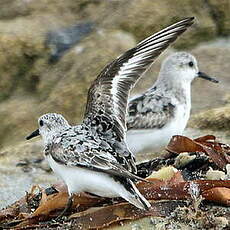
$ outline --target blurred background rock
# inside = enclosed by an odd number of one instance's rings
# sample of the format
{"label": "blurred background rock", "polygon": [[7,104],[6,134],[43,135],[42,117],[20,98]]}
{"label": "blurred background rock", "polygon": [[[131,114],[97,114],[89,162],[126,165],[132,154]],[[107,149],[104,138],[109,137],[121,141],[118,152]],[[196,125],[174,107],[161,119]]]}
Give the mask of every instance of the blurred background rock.
{"label": "blurred background rock", "polygon": [[20,159],[42,157],[41,143],[39,138],[29,143],[23,138],[37,127],[37,118],[44,113],[51,112],[61,113],[73,124],[81,121],[86,101],[87,91],[91,83],[103,67],[123,52],[132,47],[139,41],[176,21],[189,16],[196,16],[196,24],[180,37],[175,44],[162,55],[137,85],[132,93],[140,93],[154,82],[159,71],[161,61],[169,54],[177,50],[187,50],[197,57],[201,70],[219,79],[221,83],[217,84],[195,79],[192,90],[192,118],[189,126],[196,129],[190,135],[198,135],[201,128],[219,130],[229,137],[230,119],[230,98],[229,94],[230,84],[230,0],[224,0],[153,0],[26,0],[1,0],[0,7],[0,149],[0,171],[2,176],[0,180],[1,196],[3,205],[21,196],[32,183],[49,183],[47,175],[37,171],[26,176],[15,166]]}
{"label": "blurred background rock", "polygon": [[[223,98],[230,84],[229,74],[230,70],[230,47],[228,37],[230,33],[230,0],[187,0],[166,1],[154,0],[67,0],[63,1],[55,0],[1,0],[0,17],[0,116],[1,120],[0,133],[0,148],[24,141],[23,137],[37,126],[36,120],[42,114],[48,112],[57,112],[61,113],[74,123],[80,121],[84,110],[87,92],[89,85],[103,67],[121,53],[132,47],[140,40],[170,24],[184,17],[193,16],[197,18],[195,25],[188,31],[174,44],[173,49],[190,50],[198,59],[202,70],[214,76],[221,80],[221,84],[217,85],[202,81],[194,81],[193,94],[193,113],[209,108],[217,107],[224,104]],[[139,83],[133,92],[140,92],[152,84],[158,72],[162,58],[172,52],[172,48],[166,52]],[[217,128],[226,128],[224,125]],[[211,126],[210,121],[206,126]]]}

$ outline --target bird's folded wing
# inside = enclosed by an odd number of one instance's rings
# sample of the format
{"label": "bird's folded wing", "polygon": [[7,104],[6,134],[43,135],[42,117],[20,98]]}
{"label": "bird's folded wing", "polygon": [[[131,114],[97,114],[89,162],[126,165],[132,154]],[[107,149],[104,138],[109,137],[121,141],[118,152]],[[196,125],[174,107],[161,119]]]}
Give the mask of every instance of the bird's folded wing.
{"label": "bird's folded wing", "polygon": [[119,158],[120,162],[112,155],[107,153],[100,150],[92,149],[91,151],[77,152],[75,148],[71,149],[72,148],[65,148],[60,144],[53,144],[53,145],[49,152],[46,153],[51,154],[52,158],[58,163],[70,167],[78,167],[85,168],[91,170],[105,173],[114,176],[122,177],[127,178],[134,180],[144,180],[144,179],[137,176],[132,173],[124,167],[125,162],[126,158],[120,159]]}
{"label": "bird's folded wing", "polygon": [[146,94],[140,95],[142,96],[137,97],[129,102],[128,108],[127,125],[128,130],[133,129],[148,129],[161,128],[171,120],[175,114],[175,106],[171,103],[171,99],[166,97],[161,96],[156,94],[150,95]]}
{"label": "bird's folded wing", "polygon": [[131,89],[140,77],[159,55],[163,51],[182,33],[191,25],[193,24],[193,18],[186,18],[166,28],[142,41],[134,48],[129,50],[105,67],[94,82],[89,90],[84,122],[88,125],[94,125],[102,134],[107,132],[108,130],[112,130],[116,139],[121,140],[125,139],[126,125],[127,99],[128,99],[130,89]]}

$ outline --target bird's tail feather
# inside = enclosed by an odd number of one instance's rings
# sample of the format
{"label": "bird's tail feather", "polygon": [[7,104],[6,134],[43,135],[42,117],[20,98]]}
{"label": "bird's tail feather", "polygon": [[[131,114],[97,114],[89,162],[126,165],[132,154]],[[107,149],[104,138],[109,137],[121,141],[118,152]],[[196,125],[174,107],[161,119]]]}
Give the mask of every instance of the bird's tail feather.
{"label": "bird's tail feather", "polygon": [[130,181],[131,189],[127,192],[124,194],[122,194],[122,197],[130,203],[137,207],[138,208],[145,210],[148,210],[151,206],[151,205],[145,198],[138,190],[132,181]]}

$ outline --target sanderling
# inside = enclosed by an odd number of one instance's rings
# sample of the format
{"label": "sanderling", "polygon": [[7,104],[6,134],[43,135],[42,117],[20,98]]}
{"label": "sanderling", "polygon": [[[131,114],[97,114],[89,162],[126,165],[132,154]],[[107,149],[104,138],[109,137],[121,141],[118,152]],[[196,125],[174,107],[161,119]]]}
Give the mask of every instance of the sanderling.
{"label": "sanderling", "polygon": [[193,24],[193,18],[187,18],[164,29],[141,42],[134,48],[129,50],[105,67],[91,86],[89,90],[88,99],[84,119],[82,124],[75,126],[70,126],[62,115],[52,113],[41,116],[38,121],[39,128],[26,138],[30,139],[40,134],[43,140],[45,148],[45,155],[51,167],[64,181],[68,187],[69,197],[67,208],[72,204],[72,193],[86,192],[104,197],[121,197],[135,206],[141,209],[148,209],[151,205],[141,194],[136,187],[134,183],[135,180],[145,180],[136,176],[136,167],[134,158],[128,149],[125,142],[127,100],[130,90],[146,69],[150,66],[160,53],[164,50],[182,33]]}
{"label": "sanderling", "polygon": [[157,80],[152,87],[143,94],[134,98],[129,101],[127,123],[127,143],[132,153],[151,151],[149,150],[155,150],[165,146],[173,135],[181,135],[187,124],[190,115],[191,103],[191,84],[193,80],[198,77],[217,83],[216,79],[210,77],[204,73],[199,71],[196,58],[187,52],[178,52],[169,56],[163,63]]}

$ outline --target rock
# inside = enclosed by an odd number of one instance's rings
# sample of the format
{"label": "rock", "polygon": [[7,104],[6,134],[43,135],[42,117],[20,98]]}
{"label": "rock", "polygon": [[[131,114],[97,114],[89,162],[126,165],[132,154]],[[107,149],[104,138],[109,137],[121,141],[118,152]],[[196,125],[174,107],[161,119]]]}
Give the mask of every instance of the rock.
{"label": "rock", "polygon": [[[3,0],[1,3],[0,14],[0,41],[1,45],[0,50],[0,66],[1,74],[5,77],[0,79],[0,102],[6,99],[19,88],[23,90],[32,92],[36,91],[36,86],[39,81],[39,74],[48,69],[47,60],[49,51],[44,45],[46,38],[45,34],[51,31],[60,31],[64,27],[73,28],[73,25],[77,25],[75,21],[85,23],[76,12],[80,11],[80,10],[86,1],[83,0],[78,2],[68,0],[64,2],[61,2],[57,0],[52,0],[52,3],[47,4],[47,0],[28,0],[11,0],[7,1]],[[40,69],[38,71],[30,72],[36,68]],[[34,66],[36,62],[36,67]]]}
{"label": "rock", "polygon": [[184,17],[193,16],[197,18],[195,26],[187,32],[176,42],[174,46],[178,48],[185,48],[193,46],[198,43],[202,41],[206,41],[214,38],[217,34],[216,27],[214,22],[204,1],[195,0],[195,1],[190,0],[185,2],[186,1],[176,0],[172,5],[170,0],[164,1],[138,0],[132,0],[128,7],[123,7],[123,17],[120,17],[120,24],[121,28],[134,34],[140,40],[150,35],[153,31],[157,31],[163,27]]}
{"label": "rock", "polygon": [[0,19],[10,19],[14,18],[18,16],[24,16],[29,14],[29,11],[27,5],[24,3],[27,1],[13,0],[2,0],[1,2],[0,15]]}
{"label": "rock", "polygon": [[92,32],[94,26],[92,22],[87,22],[85,23],[81,23],[74,25],[69,26],[71,27],[62,28],[54,31],[50,31],[47,33],[46,40],[45,42],[46,46],[50,47],[51,52],[51,56],[49,60],[50,63],[53,63],[59,60],[63,55],[65,53],[71,48],[79,42],[91,32]]}
{"label": "rock", "polygon": [[2,163],[5,161],[6,164],[2,164],[2,165],[11,164],[15,165],[22,159],[28,158],[32,158],[43,157],[43,149],[41,139],[34,141],[27,142],[29,141],[25,141],[19,144],[12,145],[12,146],[1,149],[0,154],[0,162]]}
{"label": "rock", "polygon": [[[66,2],[61,2],[57,0],[53,0],[49,2],[49,4],[48,5],[46,0],[1,0],[0,17],[0,19],[6,20],[13,19],[25,16],[36,16],[40,15],[40,17],[47,15],[53,16],[59,17],[63,19],[67,14],[71,15],[81,7],[81,4],[85,4],[83,3],[87,1],[85,0],[78,1],[78,3],[75,2],[77,1],[69,0],[64,1]],[[62,17],[59,16],[61,15]]]}
{"label": "rock", "polygon": [[170,180],[174,175],[175,177],[175,174],[178,170],[172,166],[166,166],[168,167],[163,167],[159,170],[155,172],[154,172],[147,178],[154,178],[162,180]]}
{"label": "rock", "polygon": [[[62,2],[55,0],[47,4],[46,0],[37,0],[24,1],[20,0],[10,1],[3,0],[3,6],[0,10],[1,19],[5,19],[23,17],[32,18],[34,22],[40,18],[43,22],[43,27],[47,27],[50,24],[55,26],[68,22],[68,24],[74,24],[78,21],[83,20],[89,20],[95,22],[101,27],[109,29],[121,29],[130,32],[140,40],[144,38],[168,24],[168,25],[175,21],[184,17],[193,16],[197,16],[197,22],[195,27],[181,39],[176,43],[176,47],[185,48],[183,47],[193,46],[201,41],[207,41],[219,35],[229,35],[227,20],[228,19],[229,5],[228,0],[223,0],[224,4],[218,4],[217,0],[204,1],[194,0],[196,1],[189,0],[185,2],[182,0],[176,0],[172,5],[170,0],[163,1],[157,0],[156,1],[148,0],[101,1],[97,0],[90,1],[86,0],[77,1],[69,0]],[[217,17],[212,15],[218,15],[219,22],[217,26]],[[224,29],[219,29],[220,25],[224,25]]]}
{"label": "rock", "polygon": [[194,160],[197,157],[194,155],[189,155],[189,153],[187,152],[183,152],[185,153],[180,153],[176,158],[174,164],[175,167],[178,168],[182,168]]}
{"label": "rock", "polygon": [[230,8],[230,4],[229,0],[222,0],[221,3],[217,0],[206,0],[206,3],[209,8],[211,16],[216,24],[218,36],[228,36],[230,32],[230,14],[229,16]]}
{"label": "rock", "polygon": [[222,171],[217,170],[213,170],[211,167],[207,172],[206,175],[206,179],[209,180],[224,180],[226,177],[225,173]]}
{"label": "rock", "polygon": [[223,99],[226,104],[230,104],[230,94],[226,94],[224,97],[224,99]]}
{"label": "rock", "polygon": [[0,66],[1,76],[5,76],[0,79],[0,102],[6,99],[14,92],[20,87],[24,90],[28,91],[32,91],[35,87],[36,81],[33,77],[29,78],[26,78],[26,75],[32,67],[35,61],[40,55],[42,56],[45,51],[42,42],[39,37],[36,39],[29,36],[24,36],[18,37],[13,34],[0,34],[0,44],[1,42],[0,51]]}
{"label": "rock", "polygon": [[222,107],[208,110],[192,116],[192,118],[190,122],[189,121],[189,126],[195,128],[203,129],[220,130],[225,130],[229,132],[230,128],[230,105],[228,105]]}

